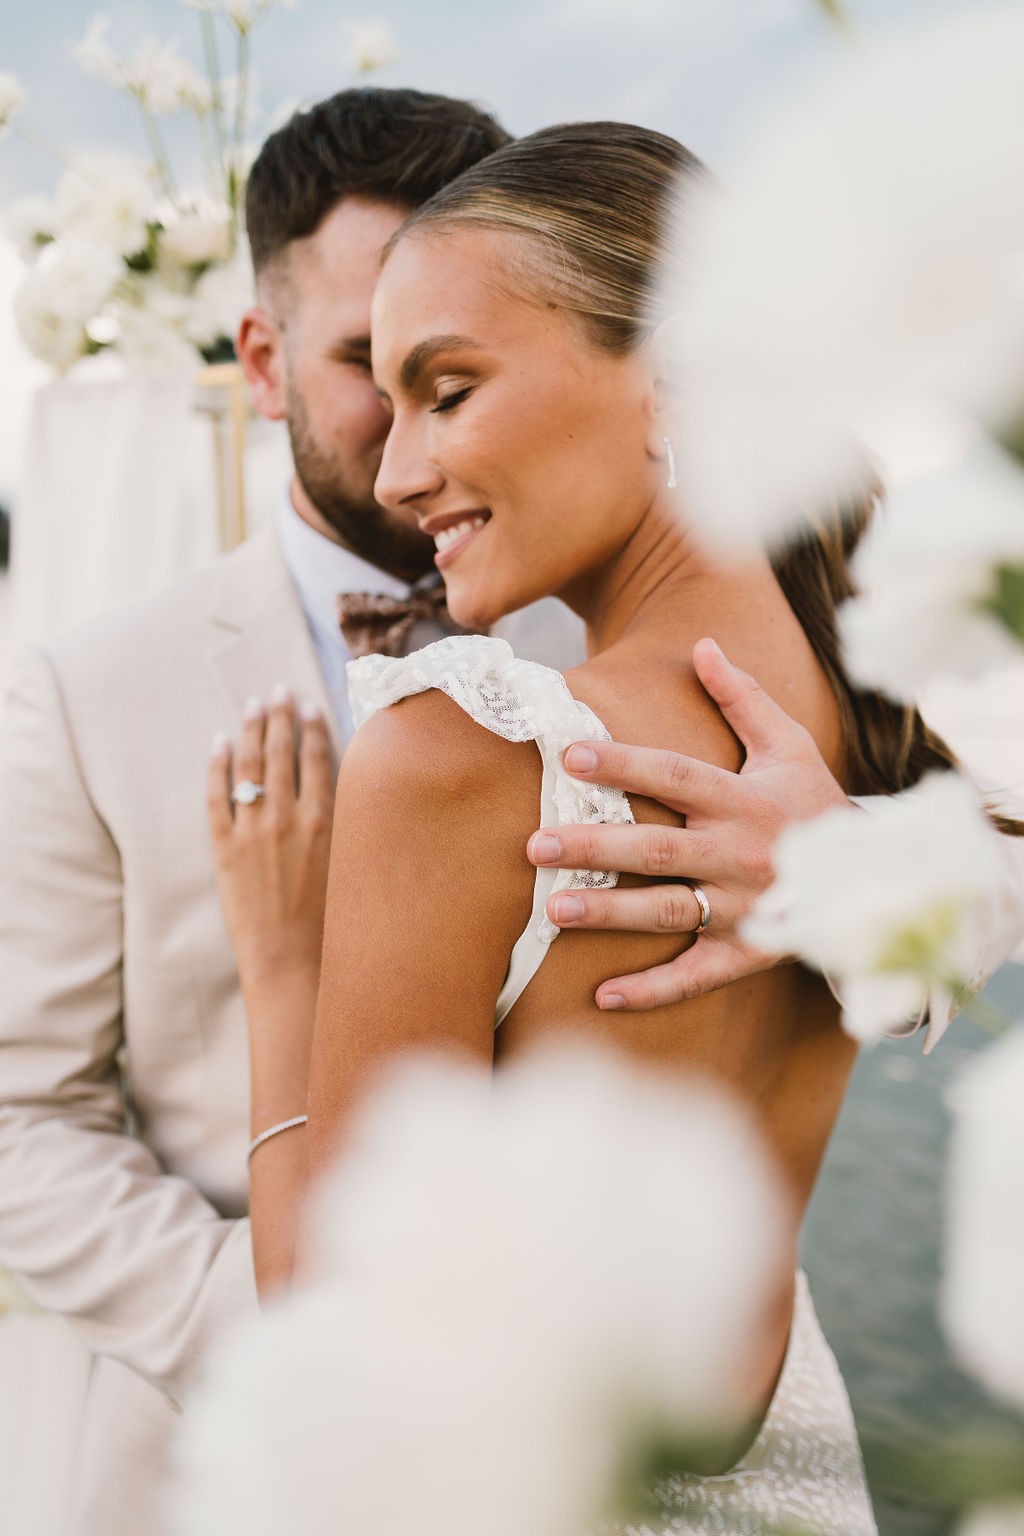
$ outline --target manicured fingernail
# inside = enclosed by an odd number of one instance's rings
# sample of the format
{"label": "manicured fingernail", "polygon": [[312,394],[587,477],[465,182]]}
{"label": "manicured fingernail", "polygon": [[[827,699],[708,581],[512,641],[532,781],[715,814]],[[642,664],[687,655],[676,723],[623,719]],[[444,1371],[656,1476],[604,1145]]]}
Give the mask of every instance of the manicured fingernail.
{"label": "manicured fingernail", "polygon": [[270,701],[272,705],[277,706],[288,704],[291,700],[290,690],[283,684],[277,682],[272,689],[270,696]]}
{"label": "manicured fingernail", "polygon": [[580,897],[572,895],[560,895],[552,899],[550,903],[555,923],[561,926],[577,921],[584,915],[584,903]]}
{"label": "manicured fingernail", "polygon": [[571,773],[594,771],[597,764],[597,758],[595,753],[589,746],[575,745],[566,750],[563,759],[564,766]]}
{"label": "manicured fingernail", "polygon": [[561,842],[556,836],[545,832],[540,832],[533,835],[528,846],[529,856],[534,863],[540,865],[557,863],[561,855]]}
{"label": "manicured fingernail", "polygon": [[223,757],[228,754],[230,743],[228,735],[223,732],[219,732],[214,735],[211,743],[210,752],[211,757]]}
{"label": "manicured fingernail", "polygon": [[597,999],[598,1007],[606,1011],[615,1011],[625,1009],[625,999],[622,995],[613,993],[602,993]]}
{"label": "manicured fingernail", "polygon": [[261,698],[257,695],[253,695],[248,698],[243,709],[243,719],[248,720],[256,719],[263,715],[264,711],[264,706]]}
{"label": "manicured fingernail", "polygon": [[309,721],[320,721],[322,718],[322,714],[318,705],[311,700],[307,700],[302,703],[300,713],[303,719]]}

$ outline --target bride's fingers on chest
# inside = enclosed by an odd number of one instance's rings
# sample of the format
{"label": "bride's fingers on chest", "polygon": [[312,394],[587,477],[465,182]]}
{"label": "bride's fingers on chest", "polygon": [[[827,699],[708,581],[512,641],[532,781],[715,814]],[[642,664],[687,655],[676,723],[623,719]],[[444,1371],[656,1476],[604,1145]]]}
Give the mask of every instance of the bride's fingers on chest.
{"label": "bride's fingers on chest", "polygon": [[294,704],[289,692],[281,686],[272,692],[263,743],[264,775],[268,810],[287,811],[294,805],[296,793],[297,753],[296,720]]}
{"label": "bride's fingers on chest", "polygon": [[[233,786],[236,791],[241,783],[249,782],[264,788],[264,740],[266,728],[266,709],[262,699],[254,695],[247,702],[243,710],[242,725],[234,755],[233,774]],[[259,808],[259,801],[252,804],[236,804],[236,818],[241,813]]]}

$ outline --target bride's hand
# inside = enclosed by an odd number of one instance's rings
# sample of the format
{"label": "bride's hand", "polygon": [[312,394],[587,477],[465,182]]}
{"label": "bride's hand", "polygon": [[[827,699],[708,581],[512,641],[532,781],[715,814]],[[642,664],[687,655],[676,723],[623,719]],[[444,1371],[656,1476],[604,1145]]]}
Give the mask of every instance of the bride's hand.
{"label": "bride's hand", "polygon": [[[215,740],[208,772],[208,812],[220,897],[244,992],[274,987],[287,975],[318,972],[322,942],[332,819],[334,778],[330,744],[325,720],[315,706],[304,706],[298,719],[288,691],[275,688],[268,711],[256,697],[246,705],[237,751],[224,736]],[[263,790],[252,802],[246,801],[246,784]]]}

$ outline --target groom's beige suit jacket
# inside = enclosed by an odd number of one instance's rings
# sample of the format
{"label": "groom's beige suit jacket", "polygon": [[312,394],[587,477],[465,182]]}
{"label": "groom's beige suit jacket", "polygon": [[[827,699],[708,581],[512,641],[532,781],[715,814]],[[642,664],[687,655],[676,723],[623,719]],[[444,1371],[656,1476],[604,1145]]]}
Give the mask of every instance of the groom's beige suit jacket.
{"label": "groom's beige suit jacket", "polygon": [[[21,656],[0,719],[0,1257],[39,1306],[68,1318],[94,1352],[71,1527],[53,1536],[161,1536],[160,1488],[172,1430],[199,1382],[210,1347],[257,1307],[247,1210],[248,1046],[236,968],[216,894],[205,803],[205,770],[214,733],[238,733],[244,703],[279,682],[321,706],[341,747],[317,657],[275,527],[145,603],[93,623]],[[558,604],[513,615],[498,628],[520,653],[560,666],[583,659],[582,627]]]}
{"label": "groom's beige suit jacket", "polygon": [[308,631],[274,531],[268,531],[145,605],[103,620],[21,658],[0,724],[0,1255],[40,1306],[69,1317],[94,1351],[73,1529],[94,1536],[153,1536],[162,1459],[177,1414],[193,1392],[209,1346],[256,1305],[246,1208],[249,1119],[247,1042],[235,963],[218,908],[204,804],[204,768],[215,731],[237,731],[245,699],[282,681],[332,714]]}

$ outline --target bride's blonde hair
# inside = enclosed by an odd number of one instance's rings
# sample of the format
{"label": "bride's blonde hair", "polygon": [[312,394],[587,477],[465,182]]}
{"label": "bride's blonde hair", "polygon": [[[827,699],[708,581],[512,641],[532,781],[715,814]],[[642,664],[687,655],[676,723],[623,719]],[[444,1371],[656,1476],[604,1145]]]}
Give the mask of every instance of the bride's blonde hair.
{"label": "bride's blonde hair", "polygon": [[[614,353],[624,354],[642,345],[665,318],[662,277],[685,260],[686,186],[710,175],[701,162],[676,141],[651,130],[612,121],[556,126],[511,143],[460,175],[409,217],[386,248],[421,230],[447,230],[468,224],[518,235],[508,251],[508,278],[513,285],[578,316],[592,342]],[[832,686],[841,712],[850,793],[889,794],[916,783],[927,770],[955,767],[953,753],[915,709],[854,685],[843,670],[836,619],[838,605],[855,594],[849,560],[873,515],[881,488],[865,476],[865,494],[853,504],[821,508],[798,539],[770,555],[774,573]],[[1019,824],[1005,823],[1006,830],[1024,830]]]}

